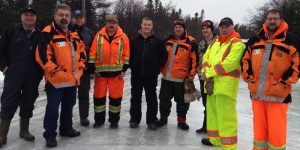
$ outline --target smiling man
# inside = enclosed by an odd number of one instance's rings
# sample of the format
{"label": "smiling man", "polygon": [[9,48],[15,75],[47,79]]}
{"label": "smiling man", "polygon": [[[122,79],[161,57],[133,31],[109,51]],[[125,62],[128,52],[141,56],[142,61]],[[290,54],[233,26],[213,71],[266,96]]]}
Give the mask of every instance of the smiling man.
{"label": "smiling man", "polygon": [[173,97],[176,103],[177,117],[177,125],[179,129],[184,130],[188,130],[189,126],[186,122],[186,117],[189,107],[190,103],[185,103],[184,98],[184,80],[188,78],[191,82],[196,74],[196,69],[197,64],[196,59],[197,46],[196,41],[193,37],[189,36],[186,27],[185,20],[179,19],[174,21],[173,31],[167,39],[165,44],[168,53],[166,62],[161,71],[163,75],[159,97],[160,101],[159,106],[161,118],[159,119],[158,124],[159,127],[166,125],[168,122],[168,118],[171,111],[172,101]]}
{"label": "smiling man", "polygon": [[154,35],[153,28],[153,23],[152,19],[148,17],[143,17],[141,24],[141,29],[138,34],[138,35],[131,39],[130,43],[131,47],[130,52],[131,60],[130,58],[131,78],[131,83],[132,87],[131,92],[131,100],[130,117],[131,115],[130,124],[130,128],[137,128],[141,120],[142,115],[141,108],[141,104],[142,92],[145,88],[147,107],[146,121],[148,125],[148,128],[153,130],[157,128],[157,115],[158,107],[157,96],[156,92],[157,80],[160,70],[163,66],[165,62],[167,54],[163,41],[159,39]]}
{"label": "smiling man", "polygon": [[94,117],[95,121],[94,128],[97,128],[101,126],[105,123],[106,109],[106,96],[108,90],[109,92],[109,120],[111,128],[118,128],[118,123],[120,119],[121,106],[122,96],[123,96],[124,78],[125,73],[129,66],[129,58],[130,54],[129,45],[129,40],[126,34],[122,30],[118,24],[118,20],[116,15],[106,15],[106,26],[101,29],[95,36],[91,47],[89,59],[89,64],[90,68],[95,68],[95,72],[94,97],[94,109],[95,113]]}
{"label": "smiling man", "polygon": [[34,108],[34,103],[38,95],[38,87],[43,75],[42,71],[38,64],[35,61],[35,50],[40,32],[40,30],[35,27],[37,16],[37,12],[31,8],[26,8],[21,10],[21,23],[17,24],[6,29],[0,42],[0,68],[4,75],[5,75],[4,82],[3,92],[1,96],[1,109],[0,140],[0,147],[5,144],[7,140],[7,136],[11,120],[13,117],[18,107],[20,107],[20,131],[19,136],[24,139],[28,141],[32,141],[36,138],[29,132],[29,121],[32,116],[32,112]]}
{"label": "smiling man", "polygon": [[275,9],[273,9],[267,12],[263,26],[263,27],[256,36],[250,39],[247,43],[247,48],[242,60],[243,67],[242,72],[243,79],[247,82],[252,100],[254,135],[253,150],[263,150],[267,149],[278,150],[286,150],[287,115],[289,104],[292,100],[291,94],[292,90],[292,84],[297,84],[299,72],[299,47],[296,46],[299,42],[292,34],[288,32],[288,24],[283,20],[281,12]]}
{"label": "smiling man", "polygon": [[[47,98],[47,103],[44,121],[44,131],[43,135],[46,140],[46,147],[53,147],[57,146],[56,136],[57,122],[59,116],[60,116],[59,136],[70,137],[78,137],[81,133],[73,128],[72,118],[73,108],[76,102],[77,87],[80,83],[80,79],[85,68],[86,57],[84,43],[79,37],[77,32],[70,31],[71,9],[67,4],[58,4],[55,9],[54,14],[54,22],[44,28],[36,53],[36,60],[44,70],[45,78],[46,82],[45,87]],[[59,107],[61,103],[61,110],[59,115]]]}
{"label": "smiling man", "polygon": [[243,42],[238,38],[240,37],[238,33],[234,31],[233,22],[231,18],[226,17],[221,20],[219,24],[220,36],[219,34],[218,38],[209,45],[207,51],[203,57],[202,70],[201,78],[205,81],[205,86],[207,94],[207,132],[208,138],[202,139],[202,144],[210,146],[222,146],[224,150],[237,150],[237,121],[236,100],[238,91],[240,74],[240,62],[245,46]]}

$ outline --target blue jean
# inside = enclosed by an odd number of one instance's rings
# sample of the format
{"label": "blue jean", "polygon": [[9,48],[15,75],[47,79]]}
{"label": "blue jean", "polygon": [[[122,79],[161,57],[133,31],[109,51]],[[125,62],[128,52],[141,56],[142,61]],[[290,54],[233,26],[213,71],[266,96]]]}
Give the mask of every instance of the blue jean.
{"label": "blue jean", "polygon": [[45,131],[43,134],[44,138],[47,138],[45,139],[56,137],[57,133],[56,134],[57,125],[57,121],[59,116],[58,111],[60,103],[61,103],[60,122],[60,126],[59,128],[60,132],[67,132],[73,129],[72,126],[72,114],[73,108],[76,102],[76,99],[77,87],[68,87],[64,88],[57,89],[53,88],[49,89],[46,90],[47,98],[47,103],[45,115],[44,120],[44,127]]}

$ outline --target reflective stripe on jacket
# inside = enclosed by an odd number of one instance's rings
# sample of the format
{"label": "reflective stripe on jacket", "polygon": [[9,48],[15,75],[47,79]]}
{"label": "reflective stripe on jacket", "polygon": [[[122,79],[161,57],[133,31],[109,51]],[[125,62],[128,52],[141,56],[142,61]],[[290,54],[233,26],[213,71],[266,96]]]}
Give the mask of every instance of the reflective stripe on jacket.
{"label": "reflective stripe on jacket", "polygon": [[44,29],[36,51],[36,59],[44,71],[46,81],[48,82],[56,88],[62,88],[67,87],[76,86],[80,84],[80,79],[82,75],[85,64],[86,59],[85,48],[83,41],[81,40],[76,32],[65,33],[61,30],[58,27],[54,22],[52,25],[46,26]]}
{"label": "reflective stripe on jacket", "polygon": [[242,57],[245,48],[245,44],[239,39],[239,35],[237,32],[233,32],[227,39],[221,43],[219,36],[215,41],[211,43],[203,57],[202,72],[206,72],[206,78],[214,78],[214,84],[213,91],[214,95],[222,94],[229,96],[233,99],[236,99],[238,90],[240,74],[240,61]]}
{"label": "reflective stripe on jacket", "polygon": [[197,67],[196,56],[197,46],[196,42],[194,38],[190,36],[186,36],[180,40],[176,40],[172,37],[169,38],[166,43],[166,48],[168,52],[168,57],[167,61],[161,71],[163,75],[163,79],[176,82],[183,82],[184,79],[190,77],[194,77],[196,73],[196,65]]}
{"label": "reflective stripe on jacket", "polygon": [[109,72],[116,72],[127,71],[123,69],[124,65],[129,65],[130,50],[129,45],[129,40],[127,36],[122,30],[119,26],[117,29],[117,31],[115,36],[111,43],[109,41],[109,37],[106,30],[107,30],[105,26],[97,33],[94,39],[91,47],[89,59],[89,63],[95,63],[96,70],[95,71],[96,73]]}
{"label": "reflective stripe on jacket", "polygon": [[266,36],[267,32],[266,26],[264,23],[264,28],[254,37],[249,40],[247,44],[247,48],[242,60],[242,67],[243,71],[242,76],[244,80],[248,83],[248,87],[251,95],[253,99],[260,99],[268,101],[279,102],[290,102],[291,98],[292,84],[294,84],[298,81],[299,69],[299,51],[296,46],[297,42],[294,37],[287,33],[288,29],[288,25],[286,22],[282,22],[280,28],[274,33],[272,37],[268,39]]}

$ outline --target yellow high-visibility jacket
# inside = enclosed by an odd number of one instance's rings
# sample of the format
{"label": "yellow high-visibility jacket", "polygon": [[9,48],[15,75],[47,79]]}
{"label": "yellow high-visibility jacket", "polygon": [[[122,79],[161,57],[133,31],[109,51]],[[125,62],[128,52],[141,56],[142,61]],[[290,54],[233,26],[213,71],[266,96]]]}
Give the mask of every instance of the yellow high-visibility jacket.
{"label": "yellow high-visibility jacket", "polygon": [[214,78],[214,82],[213,93],[215,95],[221,94],[229,96],[233,99],[236,99],[237,95],[241,70],[240,62],[244,51],[246,46],[239,38],[239,34],[237,32],[233,32],[231,35],[224,40],[221,39],[221,37],[217,38],[208,48],[204,56],[203,57],[202,68],[201,72],[204,73],[205,71],[206,78]]}

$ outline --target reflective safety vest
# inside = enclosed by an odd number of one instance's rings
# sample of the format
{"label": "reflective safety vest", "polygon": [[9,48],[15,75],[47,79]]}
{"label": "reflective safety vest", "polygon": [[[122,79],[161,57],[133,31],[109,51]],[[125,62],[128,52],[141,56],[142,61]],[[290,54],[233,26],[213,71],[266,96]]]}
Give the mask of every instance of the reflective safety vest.
{"label": "reflective safety vest", "polygon": [[129,57],[130,53],[129,44],[129,40],[125,33],[124,33],[120,27],[117,28],[117,30],[116,34],[111,43],[109,41],[109,37],[107,34],[106,27],[105,27],[99,31],[96,35],[94,39],[91,47],[89,59],[89,63],[95,63],[96,70],[95,71],[96,73],[107,72],[119,72],[123,70],[123,66],[124,64],[128,65],[129,63]]}
{"label": "reflective safety vest", "polygon": [[201,72],[206,72],[206,78],[214,78],[214,82],[213,93],[215,95],[221,94],[229,96],[233,99],[236,99],[237,95],[240,75],[241,74],[240,67],[240,61],[242,57],[245,45],[238,37],[233,35],[238,35],[238,33],[234,32],[229,39],[223,43],[220,42],[219,38],[212,42],[208,49],[203,57],[202,68]]}

